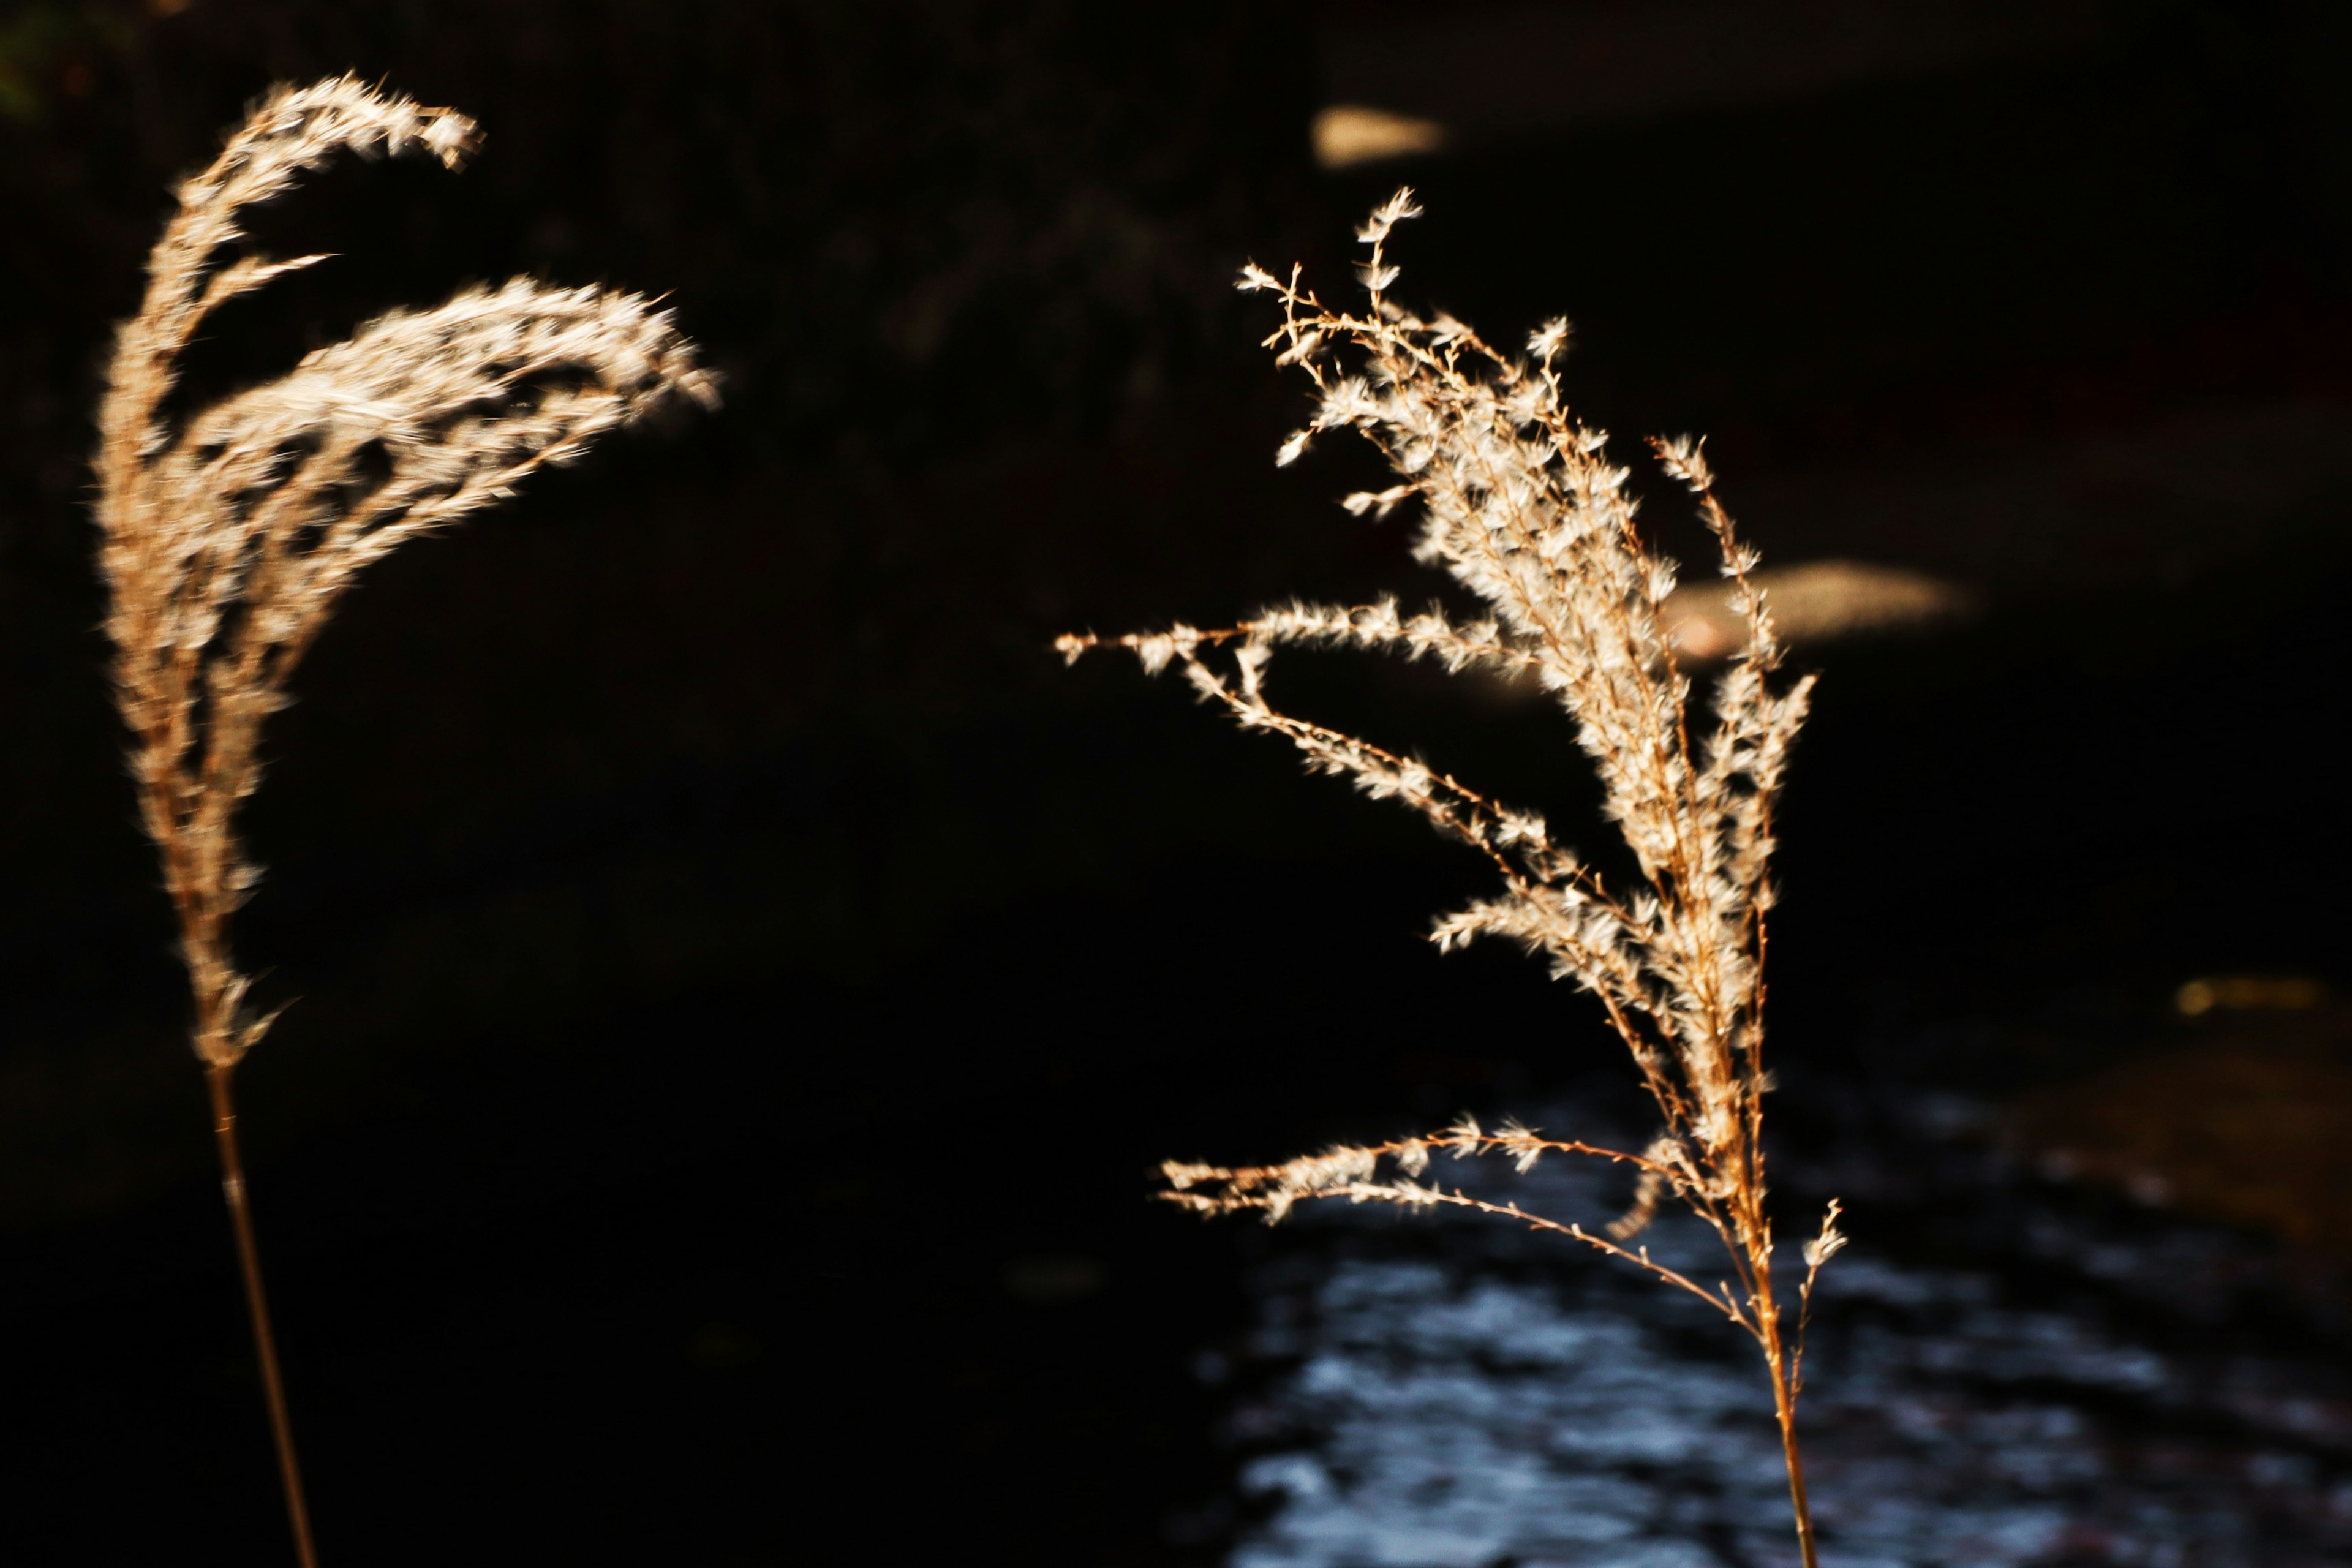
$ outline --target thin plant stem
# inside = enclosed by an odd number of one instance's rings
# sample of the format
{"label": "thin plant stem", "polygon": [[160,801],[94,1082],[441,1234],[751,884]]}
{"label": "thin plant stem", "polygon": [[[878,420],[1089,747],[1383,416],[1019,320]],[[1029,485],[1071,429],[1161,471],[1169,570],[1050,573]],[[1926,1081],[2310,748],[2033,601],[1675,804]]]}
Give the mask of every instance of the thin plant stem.
{"label": "thin plant stem", "polygon": [[[1399,484],[1341,503],[1358,516],[1419,503],[1418,556],[1485,602],[1486,618],[1464,621],[1439,606],[1410,616],[1392,598],[1350,606],[1291,602],[1221,630],[1186,625],[1115,638],[1068,633],[1055,646],[1073,661],[1095,647],[1125,647],[1151,672],[1176,666],[1199,697],[1223,704],[1244,727],[1290,740],[1312,770],[1349,778],[1369,796],[1398,800],[1485,856],[1502,875],[1502,890],[1438,920],[1430,934],[1443,951],[1485,936],[1511,940],[1597,997],[1655,1101],[1662,1127],[1642,1155],[1540,1137],[1515,1122],[1490,1135],[1467,1118],[1442,1133],[1366,1146],[1339,1145],[1274,1166],[1235,1169],[1168,1162],[1161,1197],[1204,1215],[1255,1210],[1272,1224],[1309,1198],[1459,1206],[1517,1220],[1600,1248],[1706,1300],[1757,1341],[1770,1377],[1803,1568],[1818,1567],[1797,1431],[1805,1324],[1821,1266],[1845,1245],[1833,1200],[1810,1243],[1792,1328],[1775,1298],[1761,1099],[1773,1086],[1762,1055],[1773,808],[1813,681],[1774,679],[1785,657],[1749,550],[1717,497],[1701,444],[1685,437],[1651,441],[1664,474],[1691,490],[1719,552],[1723,600],[1744,624],[1743,642],[1715,678],[1713,733],[1694,741],[1692,686],[1665,615],[1677,568],[1644,540],[1624,471],[1607,460],[1605,436],[1570,413],[1558,370],[1570,329],[1556,319],[1528,337],[1524,354],[1496,348],[1451,315],[1421,320],[1387,293],[1399,275],[1384,247],[1394,226],[1421,213],[1407,188],[1376,209],[1356,235],[1370,252],[1356,268],[1368,301],[1361,313],[1328,308],[1300,279],[1244,267],[1239,287],[1275,294],[1284,321],[1266,340],[1319,394],[1315,416],[1276,456],[1286,466],[1319,433],[1352,429],[1386,458]],[[1279,648],[1303,645],[1381,650],[1538,686],[1561,703],[1604,787],[1608,815],[1636,862],[1634,887],[1615,895],[1535,814],[1513,809],[1414,757],[1283,712],[1267,698],[1266,669]],[[1522,1173],[1551,1152],[1633,1163],[1642,1173],[1633,1203],[1606,1235],[1419,1180],[1439,1150],[1508,1155]],[[1735,1279],[1709,1289],[1627,1245],[1670,1194],[1718,1236]]]}
{"label": "thin plant stem", "polygon": [[215,1135],[223,1169],[223,1191],[236,1238],[243,1283],[298,1561],[301,1568],[317,1568],[317,1559],[262,1274],[236,1125],[231,1083],[234,1068],[231,1064],[209,1064],[206,1070]]}
{"label": "thin plant stem", "polygon": [[1817,1553],[1801,1458],[1796,1432],[1793,1400],[1782,1384],[1776,1393],[1776,1403],[1796,1529],[1803,1568],[1818,1568]]}
{"label": "thin plant stem", "polygon": [[597,288],[560,289],[526,278],[462,291],[431,310],[394,310],[362,323],[349,339],[309,353],[285,375],[179,417],[166,412],[183,353],[217,307],[328,257],[275,260],[252,251],[239,215],[279,195],[339,153],[426,153],[454,170],[478,138],[466,116],[376,90],[349,75],[274,91],[254,108],[213,164],[178,187],[178,209],[150,254],[142,308],[120,330],[100,414],[98,508],[117,702],[130,732],[143,826],[158,848],[194,1005],[191,1042],[207,1074],[228,1205],[300,1568],[317,1565],[235,1132],[231,1072],[278,1016],[255,1010],[230,946],[232,918],[259,880],[237,832],[237,813],[260,784],[263,723],[289,704],[291,675],[360,572],[401,543],[443,530],[508,496],[527,475],[576,458],[593,439],[677,395],[713,406],[716,390],[668,316],[645,299]]}
{"label": "thin plant stem", "polygon": [[1783,1336],[1769,1276],[1760,1281],[1757,1291],[1758,1317],[1765,1330],[1756,1335],[1763,1347],[1775,1394],[1776,1418],[1784,1456],[1795,1527],[1803,1568],[1817,1568],[1817,1552],[1796,1425],[1796,1406],[1800,1385],[1797,1366],[1791,1362]]}

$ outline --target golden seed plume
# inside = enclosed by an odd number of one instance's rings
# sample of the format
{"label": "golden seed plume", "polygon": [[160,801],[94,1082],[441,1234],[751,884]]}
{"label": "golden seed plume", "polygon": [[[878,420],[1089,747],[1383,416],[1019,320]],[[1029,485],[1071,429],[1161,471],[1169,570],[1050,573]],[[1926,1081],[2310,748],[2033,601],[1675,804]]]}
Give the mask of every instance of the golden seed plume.
{"label": "golden seed plume", "polygon": [[[1773,809],[1812,682],[1774,679],[1784,656],[1751,551],[1738,540],[1699,442],[1653,441],[1662,468],[1697,497],[1740,635],[1713,689],[1712,715],[1696,714],[1666,607],[1677,574],[1637,530],[1627,471],[1608,460],[1605,437],[1570,412],[1558,369],[1571,332],[1557,320],[1529,334],[1526,357],[1500,352],[1450,315],[1421,319],[1392,298],[1391,231],[1422,210],[1402,189],[1356,232],[1369,252],[1354,268],[1367,302],[1354,311],[1327,307],[1293,270],[1286,281],[1251,263],[1238,287],[1276,296],[1284,320],[1265,344],[1310,380],[1318,396],[1314,416],[1277,449],[1276,465],[1295,462],[1321,434],[1351,429],[1381,452],[1398,482],[1342,503],[1359,516],[1418,503],[1418,555],[1484,603],[1482,617],[1460,621],[1436,607],[1407,616],[1391,598],[1353,607],[1290,603],[1220,630],[1179,626],[1117,638],[1068,635],[1055,645],[1071,660],[1103,644],[1129,648],[1150,672],[1176,666],[1196,692],[1248,727],[1289,740],[1311,769],[1349,778],[1370,796],[1399,800],[1488,859],[1502,889],[1434,924],[1441,949],[1495,935],[1519,942],[1597,998],[1636,1063],[1663,1121],[1657,1139],[1643,1155],[1545,1141],[1515,1125],[1490,1135],[1470,1123],[1389,1145],[1338,1147],[1281,1165],[1244,1170],[1170,1165],[1163,1198],[1205,1214],[1253,1210],[1274,1221],[1310,1197],[1465,1207],[1507,1216],[1620,1257],[1706,1300],[1757,1340],[1771,1373],[1804,1563],[1815,1555],[1792,1420],[1801,1377],[1801,1318],[1817,1270],[1844,1242],[1830,1222],[1807,1249],[1795,1326],[1785,1322],[1765,1205],[1763,1010]],[[1612,889],[1532,813],[1511,808],[1412,757],[1278,710],[1267,696],[1267,672],[1277,648],[1303,645],[1372,649],[1532,679],[1559,702],[1603,785],[1606,813],[1633,855],[1633,885]],[[1522,1171],[1553,1149],[1601,1154],[1640,1172],[1632,1210],[1598,1232],[1420,1180],[1436,1149],[1508,1155]],[[1735,1280],[1709,1288],[1627,1247],[1670,1194],[1721,1237]]]}
{"label": "golden seed plume", "polygon": [[501,499],[530,471],[574,458],[595,437],[674,394],[709,403],[714,390],[668,316],[641,298],[596,289],[560,289],[526,279],[462,293],[428,311],[394,310],[362,324],[349,340],[310,353],[285,375],[174,421],[163,410],[183,353],[219,305],[325,258],[226,257],[246,238],[239,216],[337,153],[427,154],[456,169],[478,139],[466,116],[382,93],[348,76],[270,93],[207,169],[180,185],[177,211],[151,253],[142,307],[120,331],[100,415],[98,511],[118,702],[130,731],[143,823],[160,849],[194,996],[194,1047],[208,1065],[234,1064],[268,1026],[245,1006],[249,984],[230,957],[228,921],[257,878],[236,835],[236,810],[258,786],[260,727],[286,701],[289,679],[358,571],[394,548]]}

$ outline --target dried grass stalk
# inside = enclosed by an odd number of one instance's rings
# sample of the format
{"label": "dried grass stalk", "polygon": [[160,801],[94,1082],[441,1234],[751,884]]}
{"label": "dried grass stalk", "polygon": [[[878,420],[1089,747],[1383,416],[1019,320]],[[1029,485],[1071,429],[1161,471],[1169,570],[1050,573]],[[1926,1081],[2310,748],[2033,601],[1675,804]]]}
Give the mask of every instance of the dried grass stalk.
{"label": "dried grass stalk", "polygon": [[[1368,795],[1400,800],[1489,859],[1502,889],[1435,922],[1441,949],[1495,935],[1519,942],[1597,998],[1641,1071],[1664,1125],[1641,1154],[1545,1140],[1517,1127],[1488,1135],[1471,1123],[1392,1144],[1334,1149],[1277,1166],[1244,1170],[1169,1163],[1167,1199],[1206,1214],[1255,1210],[1276,1221],[1304,1198],[1460,1205],[1524,1221],[1620,1257],[1701,1298],[1755,1339],[1769,1369],[1804,1563],[1816,1554],[1795,1427],[1804,1306],[1821,1264],[1843,1246],[1834,1204],[1805,1256],[1793,1324],[1776,1289],[1763,1145],[1763,1021],[1773,805],[1812,682],[1773,680],[1783,657],[1750,550],[1738,540],[1696,441],[1652,442],[1664,470],[1696,494],[1743,631],[1742,645],[1715,681],[1711,719],[1697,717],[1662,607],[1675,587],[1675,567],[1643,540],[1624,470],[1607,460],[1604,435],[1572,416],[1558,374],[1569,328],[1556,320],[1530,336],[1526,357],[1501,353],[1450,315],[1423,321],[1392,300],[1389,234],[1420,211],[1402,190],[1361,227],[1363,310],[1332,310],[1299,281],[1245,268],[1240,287],[1274,293],[1285,317],[1266,345],[1309,377],[1320,397],[1314,417],[1282,446],[1277,463],[1293,462],[1321,432],[1353,429],[1383,453],[1399,482],[1345,500],[1359,516],[1419,503],[1419,555],[1485,602],[1486,616],[1463,622],[1434,607],[1408,616],[1392,599],[1353,607],[1290,603],[1223,630],[1183,626],[1112,639],[1067,635],[1056,645],[1071,660],[1107,642],[1132,650],[1151,672],[1175,664],[1202,699],[1223,704],[1243,726],[1288,739],[1314,769],[1350,778]],[[1511,808],[1410,757],[1280,711],[1268,701],[1265,673],[1277,647],[1297,644],[1354,647],[1533,678],[1560,702],[1601,777],[1606,805],[1639,869],[1633,889],[1612,890],[1532,813]],[[1433,1150],[1509,1153],[1523,1170],[1549,1152],[1595,1153],[1640,1170],[1634,1209],[1601,1233],[1421,1181]],[[1736,1282],[1709,1288],[1653,1261],[1631,1242],[1664,1195],[1681,1201],[1723,1239]]]}
{"label": "dried grass stalk", "polygon": [[266,718],[287,704],[289,679],[359,571],[394,548],[502,499],[531,470],[573,458],[595,437],[674,394],[713,400],[691,346],[646,299],[595,289],[557,289],[528,279],[461,293],[429,311],[394,310],[364,323],[349,340],[308,354],[289,374],[176,420],[164,410],[182,354],[221,304],[326,258],[237,256],[244,209],[280,195],[336,153],[431,154],[454,170],[477,142],[474,124],[458,113],[382,94],[347,76],[272,93],[232,136],[216,162],[178,189],[179,208],[152,252],[142,309],[120,331],[100,416],[98,510],[118,701],[132,737],[131,759],[144,826],[159,848],[194,995],[193,1045],[207,1073],[299,1555],[314,1562],[258,1277],[233,1131],[230,1074],[275,1016],[256,1013],[230,948],[230,920],[258,878],[236,832],[236,811],[260,782],[259,738]]}

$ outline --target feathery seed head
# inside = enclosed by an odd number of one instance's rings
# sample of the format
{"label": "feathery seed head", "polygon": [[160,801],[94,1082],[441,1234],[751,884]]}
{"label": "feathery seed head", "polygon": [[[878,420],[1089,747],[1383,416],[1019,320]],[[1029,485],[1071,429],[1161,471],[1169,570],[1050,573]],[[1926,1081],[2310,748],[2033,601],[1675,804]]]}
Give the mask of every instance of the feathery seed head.
{"label": "feathery seed head", "polygon": [[1656,438],[1651,443],[1664,470],[1696,491],[1704,492],[1712,487],[1715,479],[1704,456],[1704,438],[1684,436],[1668,438]]}
{"label": "feathery seed head", "polygon": [[1848,1237],[1825,1222],[1823,1231],[1816,1237],[1806,1242],[1802,1249],[1802,1256],[1809,1268],[1817,1268],[1846,1246]]}
{"label": "feathery seed head", "polygon": [[674,395],[711,405],[716,389],[667,314],[639,297],[516,279],[496,289],[468,289],[430,310],[394,310],[365,323],[347,341],[309,353],[288,374],[172,423],[162,412],[183,351],[219,305],[322,258],[220,259],[243,235],[237,214],[286,190],[336,153],[426,153],[454,169],[477,139],[469,119],[378,92],[349,76],[271,93],[211,165],[179,186],[180,208],[152,251],[143,306],[120,331],[100,417],[98,510],[118,702],[132,734],[143,824],[161,848],[196,1000],[195,1048],[211,1064],[233,1064],[268,1026],[242,1014],[247,984],[228,958],[227,920],[256,880],[233,828],[236,807],[257,788],[260,725],[287,704],[289,676],[360,570],[404,541],[435,531],[505,497],[531,470],[574,459],[593,438]]}
{"label": "feathery seed head", "polygon": [[1385,240],[1396,223],[1423,216],[1423,210],[1415,202],[1412,187],[1401,187],[1370,215],[1365,224],[1357,228],[1356,237],[1359,242],[1377,246]]}
{"label": "feathery seed head", "polygon": [[1527,351],[1547,367],[1566,347],[1570,335],[1570,326],[1566,319],[1555,317],[1529,335]]}
{"label": "feathery seed head", "polygon": [[[1313,770],[1348,777],[1369,796],[1398,799],[1486,858],[1502,882],[1496,893],[1435,921],[1430,935],[1443,950],[1490,936],[1518,942],[1601,1003],[1655,1102],[1664,1127],[1639,1166],[1635,1203],[1607,1235],[1632,1237],[1670,1192],[1724,1238],[1748,1292],[1746,1306],[1575,1226],[1551,1226],[1669,1277],[1756,1334],[1780,1377],[1784,1340],[1772,1303],[1761,1136],[1763,974],[1774,804],[1807,707],[1808,679],[1774,689],[1780,654],[1749,550],[1717,499],[1701,442],[1685,437],[1652,443],[1662,468],[1695,493],[1747,637],[1715,679],[1710,711],[1698,711],[1660,606],[1675,587],[1676,567],[1644,537],[1626,469],[1608,460],[1606,433],[1572,417],[1556,372],[1571,334],[1565,320],[1549,321],[1524,340],[1530,363],[1499,351],[1449,314],[1423,321],[1387,294],[1400,274],[1385,248],[1396,224],[1421,212],[1402,189],[1357,231],[1370,253],[1355,264],[1371,309],[1335,312],[1299,281],[1245,268],[1242,286],[1277,293],[1283,320],[1265,343],[1313,385],[1315,412],[1276,456],[1286,467],[1322,432],[1351,428],[1386,460],[1397,483],[1341,502],[1360,518],[1416,500],[1415,556],[1482,603],[1481,619],[1462,622],[1437,609],[1405,617],[1391,597],[1352,607],[1288,605],[1220,633],[1126,637],[1150,668],[1176,661],[1202,699],[1221,702],[1241,725],[1286,738]],[[1492,800],[1418,759],[1279,711],[1267,701],[1261,675],[1277,644],[1375,647],[1516,679],[1557,700],[1602,784],[1602,814],[1629,848],[1637,874],[1614,887],[1551,840],[1543,819]],[[1216,1172],[1214,1197],[1179,1187],[1192,1207],[1261,1207],[1273,1218],[1307,1196],[1465,1205],[1546,1224],[1503,1206],[1415,1184],[1433,1148],[1507,1153],[1522,1170],[1560,1147],[1512,1122],[1490,1138],[1467,1116],[1443,1133],[1389,1146],[1399,1177],[1382,1184],[1340,1150],[1261,1172]],[[1829,1226],[1806,1253],[1810,1267],[1834,1254],[1843,1238]]]}

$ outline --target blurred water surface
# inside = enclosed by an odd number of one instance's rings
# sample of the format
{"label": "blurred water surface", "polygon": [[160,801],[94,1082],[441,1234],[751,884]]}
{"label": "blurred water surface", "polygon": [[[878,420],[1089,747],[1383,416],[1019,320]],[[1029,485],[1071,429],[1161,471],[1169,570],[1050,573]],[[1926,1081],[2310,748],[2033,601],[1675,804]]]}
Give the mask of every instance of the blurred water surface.
{"label": "blurred water surface", "polygon": [[[1820,1160],[1783,1162],[1782,1229],[1805,1229],[1823,1181],[1901,1195],[1864,1206],[1854,1247],[1825,1270],[1801,1419],[1823,1561],[1830,1568],[2300,1568],[2352,1562],[2352,1388],[2331,1293],[2263,1241],[2049,1183],[1978,1135],[1971,1107],[1944,1099]],[[1614,1262],[1485,1216],[1326,1207],[1307,1216],[1256,1273],[1257,1326],[1239,1352],[1227,1436],[1245,1451],[1235,1568],[1778,1567],[1796,1561],[1769,1388],[1748,1342],[1696,1301]],[[1441,1164],[1437,1178],[1561,1217],[1606,1218],[1623,1202],[1622,1177],[1554,1158],[1521,1177],[1496,1161]],[[1653,1255],[1705,1280],[1720,1272],[1720,1248],[1695,1220],[1654,1226]],[[1559,1136],[1579,1121],[1558,1111],[1537,1121]]]}

